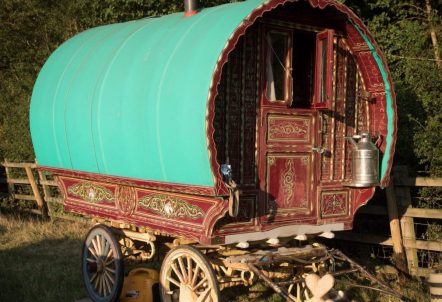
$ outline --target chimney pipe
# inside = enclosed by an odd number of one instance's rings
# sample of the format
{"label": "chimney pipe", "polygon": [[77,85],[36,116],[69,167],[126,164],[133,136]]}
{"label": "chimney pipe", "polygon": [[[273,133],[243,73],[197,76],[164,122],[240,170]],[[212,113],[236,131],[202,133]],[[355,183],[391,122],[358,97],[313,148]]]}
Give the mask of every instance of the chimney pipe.
{"label": "chimney pipe", "polygon": [[198,4],[197,0],[184,0],[184,14],[187,18],[188,17],[192,16],[198,13],[197,8],[198,10]]}

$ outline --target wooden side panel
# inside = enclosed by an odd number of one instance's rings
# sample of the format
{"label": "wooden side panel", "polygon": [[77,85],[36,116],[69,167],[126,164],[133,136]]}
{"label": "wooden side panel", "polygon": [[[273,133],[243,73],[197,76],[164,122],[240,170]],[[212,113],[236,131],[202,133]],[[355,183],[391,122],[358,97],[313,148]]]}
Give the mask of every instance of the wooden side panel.
{"label": "wooden side panel", "polygon": [[214,136],[217,149],[217,159],[220,164],[228,163],[232,166],[233,174],[233,179],[242,186],[247,186],[256,187],[256,145],[256,120],[258,85],[258,68],[257,55],[259,50],[258,45],[258,32],[257,28],[251,28],[248,33],[239,40],[237,45],[229,56],[229,60],[223,70],[224,72],[218,90],[218,95],[216,99],[215,118],[214,120],[215,132]]}
{"label": "wooden side panel", "polygon": [[361,132],[368,131],[370,127],[369,102],[362,97],[366,94],[364,89],[364,85],[354,57],[344,38],[339,38],[335,46],[335,54],[336,58],[334,87],[335,91],[335,98],[333,104],[333,110],[322,114],[322,145],[326,151],[322,157],[321,164],[321,183],[330,184],[334,183],[338,185],[351,179],[351,160],[352,146],[345,138]]}
{"label": "wooden side panel", "polygon": [[233,178],[241,190],[239,215],[235,218],[225,216],[217,224],[217,233],[220,234],[253,228],[256,223],[258,197],[256,163],[256,141],[257,111],[259,76],[258,54],[260,50],[258,34],[258,27],[254,26],[248,30],[245,36],[241,37],[235,49],[230,53],[228,61],[224,67],[221,81],[218,90],[218,95],[216,99],[215,117],[214,121],[215,131],[215,139],[217,150],[217,159],[220,164],[227,163],[232,166]]}
{"label": "wooden side panel", "polygon": [[126,185],[81,179],[65,176],[58,176],[58,181],[63,195],[65,210],[111,220],[115,220],[149,228],[153,231],[157,231],[177,236],[183,236],[187,238],[209,243],[211,234],[216,221],[227,209],[223,200],[198,196],[157,191]]}

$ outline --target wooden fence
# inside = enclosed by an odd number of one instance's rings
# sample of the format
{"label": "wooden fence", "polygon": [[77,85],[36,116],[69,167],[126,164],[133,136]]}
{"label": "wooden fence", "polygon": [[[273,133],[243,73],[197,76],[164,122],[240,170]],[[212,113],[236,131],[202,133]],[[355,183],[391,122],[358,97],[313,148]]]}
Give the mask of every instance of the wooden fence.
{"label": "wooden fence", "polygon": [[[397,266],[402,270],[416,276],[428,276],[431,267],[423,267],[422,261],[419,261],[418,252],[425,251],[436,253],[442,262],[442,241],[440,236],[437,240],[426,240],[416,237],[416,219],[434,220],[440,225],[442,221],[442,209],[412,208],[411,187],[442,187],[442,178],[409,177],[404,167],[395,167],[391,184],[386,190],[387,202],[382,206],[368,205],[360,209],[358,213],[380,216],[389,216],[390,228],[390,234],[385,236],[373,235],[364,229],[364,233],[342,232],[336,234],[337,239],[392,247]],[[1,164],[5,167],[6,179],[0,179],[1,182],[8,184],[9,191],[14,199],[19,200],[36,201],[38,212],[44,215],[54,216],[47,204],[61,203],[57,183],[53,180],[52,175],[36,170],[36,163],[13,163],[6,161]]]}
{"label": "wooden fence", "polygon": [[[427,221],[432,221],[442,227],[442,209],[413,208],[412,203],[412,189],[424,187],[442,187],[442,178],[414,177],[409,177],[407,171],[406,167],[395,167],[392,177],[392,181],[390,185],[386,190],[386,201],[383,206],[379,205],[378,206],[368,205],[361,208],[357,213],[378,216],[388,216],[390,224],[390,234],[385,236],[370,234],[368,229],[365,233],[347,232],[338,233],[337,238],[339,239],[372,244],[378,244],[383,246],[392,247],[397,267],[403,271],[415,276],[427,277],[432,269],[432,266],[438,266],[442,265],[442,232],[433,240],[417,237],[417,230],[418,226],[426,223],[415,222],[420,219]],[[434,264],[418,258],[418,253],[434,254],[437,258]]]}
{"label": "wooden fence", "polygon": [[6,160],[1,164],[5,167],[6,178],[0,180],[0,182],[7,184],[11,197],[16,200],[29,201],[35,201],[38,209],[37,211],[31,210],[33,212],[48,217],[50,208],[47,206],[51,203],[57,203],[61,204],[62,200],[59,193],[57,182],[52,179],[50,175],[41,171],[37,171],[35,163],[13,163]]}

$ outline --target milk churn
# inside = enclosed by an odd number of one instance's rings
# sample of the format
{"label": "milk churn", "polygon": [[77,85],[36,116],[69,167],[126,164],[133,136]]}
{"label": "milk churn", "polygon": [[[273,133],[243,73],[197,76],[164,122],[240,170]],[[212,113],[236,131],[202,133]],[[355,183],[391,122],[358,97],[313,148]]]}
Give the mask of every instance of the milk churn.
{"label": "milk churn", "polygon": [[356,135],[352,137],[347,137],[353,145],[352,158],[352,180],[349,186],[362,187],[370,187],[379,184],[379,151],[372,141],[369,133],[363,133],[360,135]]}

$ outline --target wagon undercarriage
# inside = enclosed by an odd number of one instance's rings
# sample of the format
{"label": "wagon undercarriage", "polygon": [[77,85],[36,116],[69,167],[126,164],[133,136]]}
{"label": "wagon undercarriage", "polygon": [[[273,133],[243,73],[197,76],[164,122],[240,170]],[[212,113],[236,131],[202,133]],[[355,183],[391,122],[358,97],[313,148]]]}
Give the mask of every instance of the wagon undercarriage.
{"label": "wagon undercarriage", "polygon": [[159,283],[162,301],[214,301],[221,301],[221,291],[238,286],[251,286],[260,280],[288,301],[312,301],[315,289],[310,288],[306,279],[309,275],[326,276],[331,279],[346,274],[358,273],[371,281],[371,285],[362,287],[383,292],[405,301],[409,301],[402,294],[390,288],[340,251],[309,240],[301,241],[291,238],[283,238],[277,245],[266,242],[253,242],[248,247],[240,248],[235,246],[217,245],[202,245],[196,242],[157,235],[147,232],[142,233],[126,229],[121,229],[99,224],[92,229],[86,239],[82,258],[84,281],[89,295],[95,301],[115,301],[120,295],[124,278],[124,266],[155,265],[161,264]]}

